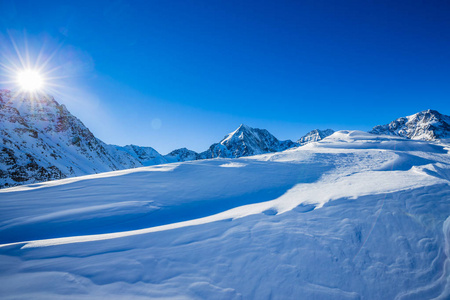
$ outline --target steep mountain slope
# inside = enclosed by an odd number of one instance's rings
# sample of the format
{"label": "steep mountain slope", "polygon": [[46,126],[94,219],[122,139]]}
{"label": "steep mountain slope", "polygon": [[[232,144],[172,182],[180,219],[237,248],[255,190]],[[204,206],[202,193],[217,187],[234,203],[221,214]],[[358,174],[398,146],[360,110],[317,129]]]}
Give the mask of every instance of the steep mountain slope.
{"label": "steep mountain slope", "polygon": [[361,132],[340,131],[321,141],[286,151],[236,159],[214,159],[147,167],[67,179],[0,190],[0,298],[5,299],[149,299],[433,299],[450,299],[450,161],[449,148],[439,144],[390,136],[379,136]]}
{"label": "steep mountain slope", "polygon": [[304,145],[312,142],[316,142],[321,140],[328,136],[332,135],[334,132],[334,130],[330,129],[322,130],[324,131],[317,129],[311,131],[299,139],[297,142],[300,145]]}
{"label": "steep mountain slope", "polygon": [[40,95],[34,98],[27,95],[14,96],[10,90],[0,90],[0,132],[2,138],[0,142],[0,187],[12,186],[20,184],[37,182],[109,171],[141,166],[140,162],[129,155],[121,155],[96,138],[82,122],[71,114],[64,105],[60,105],[52,97],[45,95]]}
{"label": "steep mountain slope", "polygon": [[200,154],[200,158],[214,158],[219,157],[230,158],[234,158],[246,156],[250,156],[265,153],[283,151],[296,145],[291,140],[284,141],[280,141],[277,139],[265,129],[252,128],[243,124],[241,124],[238,129],[224,137],[224,139],[218,143],[211,145],[208,150]]}
{"label": "steep mountain slope", "polygon": [[407,138],[430,141],[438,139],[445,139],[450,138],[450,117],[442,114],[434,110],[426,110],[412,115],[395,120],[388,124],[375,126],[370,132],[374,134],[395,135]]}

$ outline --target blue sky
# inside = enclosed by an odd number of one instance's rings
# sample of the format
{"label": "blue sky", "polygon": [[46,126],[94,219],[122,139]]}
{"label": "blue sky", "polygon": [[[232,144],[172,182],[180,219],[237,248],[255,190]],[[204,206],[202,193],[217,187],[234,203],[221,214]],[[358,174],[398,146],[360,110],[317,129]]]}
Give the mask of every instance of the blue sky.
{"label": "blue sky", "polygon": [[[2,64],[14,55],[13,40],[21,52],[25,52],[26,41],[31,62],[40,56],[52,58],[48,66],[56,86],[52,89],[57,99],[85,123],[97,137],[108,143],[151,146],[164,154],[183,146],[200,152],[243,123],[253,127],[265,128],[281,139],[296,139],[314,128],[353,129],[367,130],[375,125],[430,108],[450,115],[450,2],[446,1],[142,1],[15,1],[1,0],[0,5],[0,46]],[[1,88],[13,88],[2,81]]]}

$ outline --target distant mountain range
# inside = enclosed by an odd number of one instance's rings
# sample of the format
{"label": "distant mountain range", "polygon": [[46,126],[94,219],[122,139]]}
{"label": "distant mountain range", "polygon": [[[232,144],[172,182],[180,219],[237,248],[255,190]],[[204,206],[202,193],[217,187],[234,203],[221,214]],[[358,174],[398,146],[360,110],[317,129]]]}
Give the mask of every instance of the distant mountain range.
{"label": "distant mountain range", "polygon": [[[200,153],[184,148],[177,149],[166,155],[162,155],[152,148],[133,145],[121,146],[106,144],[94,136],[84,124],[50,96],[42,95],[32,100],[23,96],[13,96],[9,90],[0,90],[0,188],[97,173],[168,163],[215,158],[235,158],[285,150],[321,140],[334,133],[332,129],[322,130],[313,130],[295,142],[289,140],[281,141],[264,129],[253,128],[242,124],[234,131],[225,136],[220,142],[212,144],[206,151]],[[450,117],[441,114],[436,111],[428,110],[408,117],[395,120],[389,124],[374,127],[371,133],[395,135],[415,139],[432,140],[450,137]]]}

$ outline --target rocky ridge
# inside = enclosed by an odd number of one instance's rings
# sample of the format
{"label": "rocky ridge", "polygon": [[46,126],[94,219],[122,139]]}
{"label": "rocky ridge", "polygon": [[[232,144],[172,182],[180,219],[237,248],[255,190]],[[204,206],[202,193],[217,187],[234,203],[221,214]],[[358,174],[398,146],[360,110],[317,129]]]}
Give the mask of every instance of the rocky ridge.
{"label": "rocky ridge", "polygon": [[304,145],[312,142],[316,142],[321,140],[328,136],[332,135],[335,131],[331,129],[322,130],[316,129],[311,131],[302,137],[297,141],[297,144],[302,145]]}
{"label": "rocky ridge", "polygon": [[396,119],[388,124],[375,126],[369,133],[375,134],[394,135],[411,139],[414,139],[430,141],[441,139],[446,139],[450,138],[450,116],[444,115],[435,110],[428,109],[409,116]]}

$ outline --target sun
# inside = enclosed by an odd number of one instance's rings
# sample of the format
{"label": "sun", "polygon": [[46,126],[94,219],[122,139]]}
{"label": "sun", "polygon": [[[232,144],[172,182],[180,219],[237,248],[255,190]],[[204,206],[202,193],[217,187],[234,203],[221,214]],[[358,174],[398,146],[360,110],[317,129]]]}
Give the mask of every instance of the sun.
{"label": "sun", "polygon": [[44,83],[44,79],[42,75],[37,71],[36,70],[28,69],[29,70],[24,70],[17,73],[17,83],[21,88],[21,89],[26,91],[33,92],[37,91],[43,88]]}

